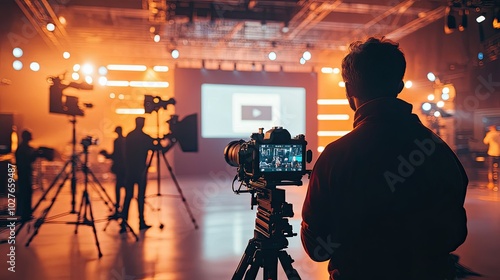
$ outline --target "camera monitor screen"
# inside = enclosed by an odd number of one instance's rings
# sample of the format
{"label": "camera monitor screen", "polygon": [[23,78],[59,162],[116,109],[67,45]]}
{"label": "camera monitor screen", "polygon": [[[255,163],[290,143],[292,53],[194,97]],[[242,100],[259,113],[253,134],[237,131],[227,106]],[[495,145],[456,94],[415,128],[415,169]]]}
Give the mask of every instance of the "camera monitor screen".
{"label": "camera monitor screen", "polygon": [[259,146],[259,170],[264,173],[269,172],[302,172],[304,168],[303,165],[303,146],[300,144],[263,144]]}

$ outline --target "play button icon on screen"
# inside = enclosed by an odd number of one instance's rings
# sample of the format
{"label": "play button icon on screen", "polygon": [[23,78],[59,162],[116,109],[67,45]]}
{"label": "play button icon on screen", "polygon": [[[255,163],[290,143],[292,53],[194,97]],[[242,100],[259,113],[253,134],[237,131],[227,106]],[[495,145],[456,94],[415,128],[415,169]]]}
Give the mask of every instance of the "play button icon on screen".
{"label": "play button icon on screen", "polygon": [[241,120],[272,120],[272,106],[247,106],[243,105],[241,109],[242,114],[241,116]]}

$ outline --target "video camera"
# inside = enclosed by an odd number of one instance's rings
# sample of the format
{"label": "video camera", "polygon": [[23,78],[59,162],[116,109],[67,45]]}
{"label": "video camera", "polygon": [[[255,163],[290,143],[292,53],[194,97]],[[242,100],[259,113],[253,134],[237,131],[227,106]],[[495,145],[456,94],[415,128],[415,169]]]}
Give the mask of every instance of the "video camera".
{"label": "video camera", "polygon": [[157,111],[162,108],[166,109],[167,105],[172,104],[170,105],[175,105],[176,103],[175,99],[171,98],[167,100],[162,100],[160,96],[145,95],[144,101],[144,105],[145,113],[151,114],[153,111]]}
{"label": "video camera", "polygon": [[55,152],[55,150],[51,148],[45,147],[39,147],[36,151],[36,157],[41,158],[43,158],[49,161],[53,161]]}
{"label": "video camera", "polygon": [[[86,83],[79,83],[73,82],[67,83],[63,83],[65,72],[61,75],[57,76],[51,76],[47,79],[51,85],[49,89],[49,112],[52,113],[62,114],[74,116],[84,116],[84,111],[80,106],[78,97],[72,96],[68,96],[63,94],[63,90],[69,87],[81,90],[92,90],[94,86]],[[91,108],[94,106],[89,103],[83,103],[83,106],[87,108]]]}
{"label": "video camera", "polygon": [[82,138],[81,142],[81,146],[82,144],[84,148],[87,148],[92,145],[97,145],[98,143],[98,139],[91,136],[87,136],[83,138]]}
{"label": "video camera", "polygon": [[306,149],[307,142],[304,135],[298,135],[292,139],[290,133],[285,129],[281,127],[273,127],[264,134],[263,128],[259,128],[259,132],[251,134],[251,140],[247,142],[240,140],[230,142],[224,149],[224,157],[227,163],[232,166],[238,167],[238,180],[243,182],[246,186],[252,186],[258,182],[275,185],[302,185],[301,177],[310,172],[306,170],[306,162],[311,163],[312,151]]}

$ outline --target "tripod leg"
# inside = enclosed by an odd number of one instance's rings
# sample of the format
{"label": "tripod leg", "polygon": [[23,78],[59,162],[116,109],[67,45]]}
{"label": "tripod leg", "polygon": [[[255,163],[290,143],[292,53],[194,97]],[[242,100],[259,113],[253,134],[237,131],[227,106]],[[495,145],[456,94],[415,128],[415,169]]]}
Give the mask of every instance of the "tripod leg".
{"label": "tripod leg", "polygon": [[33,212],[37,209],[43,200],[45,200],[45,199],[47,195],[56,184],[60,177],[64,174],[66,175],[63,181],[63,185],[66,180],[67,180],[69,176],[68,175],[65,171],[67,167],[71,161],[67,161],[61,170],[57,175],[50,185],[39,200],[38,201],[33,208]]}
{"label": "tripod leg", "polygon": [[235,272],[232,278],[232,280],[241,280],[245,274],[245,272],[247,268],[252,262],[254,258],[257,248],[256,242],[252,239],[250,239],[248,244],[243,255]]}
{"label": "tripod leg", "polygon": [[[255,280],[257,276],[259,268],[261,267],[260,263],[257,262],[262,258],[261,253],[262,255],[262,251],[260,249],[256,249],[256,251],[253,257],[252,258],[252,262],[250,263],[250,267],[246,272],[244,280]],[[270,279],[264,278],[266,280],[274,280],[276,279],[268,278]]]}
{"label": "tripod leg", "polygon": [[263,259],[263,267],[264,272],[263,279],[268,280],[277,280],[278,278],[277,270],[278,262],[278,255],[276,251],[274,250],[267,250],[263,252],[262,251]]}
{"label": "tripod leg", "polygon": [[25,245],[27,247],[28,247],[33,239],[38,233],[41,226],[44,222],[46,218],[46,217],[54,204],[58,195],[62,189],[67,178],[68,178],[69,174],[66,174],[66,176],[63,182],[59,185],[57,190],[54,196],[51,201],[50,205],[45,209],[44,210],[41,217],[37,219],[34,225],[34,231],[32,235],[30,237]]}
{"label": "tripod leg", "polygon": [[162,153],[163,158],[168,170],[181,197],[187,211],[191,219],[191,220],[195,227],[195,229],[198,229],[198,226],[189,206],[185,198],[178,182],[173,172],[172,168],[169,163],[164,153]]}
{"label": "tripod leg", "polygon": [[75,224],[75,229],[74,233],[77,234],[78,232],[78,227],[82,220],[85,220],[85,214],[86,216],[84,205],[85,201],[86,203],[85,198],[86,191],[85,189],[83,195],[78,212],[77,221]]}
{"label": "tripod leg", "polygon": [[88,208],[90,215],[90,222],[89,222],[92,227],[96,245],[98,250],[98,257],[100,258],[102,257],[102,253],[100,247],[99,241],[98,240],[97,233],[95,225],[95,222],[92,209],[91,203],[89,197],[88,192],[85,191],[83,200],[87,201],[86,202],[86,209],[88,206]]}
{"label": "tripod leg", "polygon": [[292,264],[294,261],[290,255],[285,251],[284,252],[283,250],[278,252],[278,256],[282,266],[289,280],[301,280],[301,279],[297,271],[293,268]]}

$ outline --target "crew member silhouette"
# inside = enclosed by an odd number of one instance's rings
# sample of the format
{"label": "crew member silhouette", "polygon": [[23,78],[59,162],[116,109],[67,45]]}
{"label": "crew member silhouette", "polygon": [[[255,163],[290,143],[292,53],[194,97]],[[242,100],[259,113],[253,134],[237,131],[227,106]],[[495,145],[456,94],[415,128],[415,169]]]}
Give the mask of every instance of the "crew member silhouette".
{"label": "crew member silhouette", "polygon": [[29,142],[32,140],[32,135],[30,131],[24,130],[21,135],[22,140],[15,153],[18,176],[18,185],[17,194],[18,202],[16,211],[16,215],[21,216],[21,220],[28,220],[32,218],[32,163],[37,159],[37,150],[30,146]]}
{"label": "crew member silhouette", "polygon": [[122,126],[117,126],[114,131],[117,135],[117,137],[113,143],[113,151],[110,155],[104,150],[100,152],[107,158],[112,160],[111,172],[115,175],[115,192],[116,200],[115,204],[116,214],[118,214],[120,210],[121,194],[121,188],[125,188],[126,177],[125,156],[125,138],[122,133]]}
{"label": "crew member silhouette", "polygon": [[[145,224],[144,215],[145,194],[147,179],[147,167],[146,162],[148,154],[148,151],[154,149],[153,138],[143,132],[143,128],[145,123],[145,118],[141,117],[137,117],[135,121],[136,125],[135,129],[128,134],[125,139],[125,154],[126,162],[125,166],[126,170],[126,192],[122,215],[124,222],[128,220],[129,208],[134,191],[134,185],[138,184],[138,200],[139,226],[140,230],[147,229],[152,226]],[[121,232],[126,232],[126,226],[123,222]]]}

